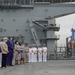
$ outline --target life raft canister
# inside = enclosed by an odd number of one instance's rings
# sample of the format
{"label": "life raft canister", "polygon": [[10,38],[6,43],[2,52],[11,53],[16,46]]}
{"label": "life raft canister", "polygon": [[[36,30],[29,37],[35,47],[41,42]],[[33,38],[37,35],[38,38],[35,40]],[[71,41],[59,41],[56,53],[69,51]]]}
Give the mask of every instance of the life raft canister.
{"label": "life raft canister", "polygon": [[68,44],[68,45],[71,49],[73,45],[73,48],[75,48],[75,41],[70,41]]}

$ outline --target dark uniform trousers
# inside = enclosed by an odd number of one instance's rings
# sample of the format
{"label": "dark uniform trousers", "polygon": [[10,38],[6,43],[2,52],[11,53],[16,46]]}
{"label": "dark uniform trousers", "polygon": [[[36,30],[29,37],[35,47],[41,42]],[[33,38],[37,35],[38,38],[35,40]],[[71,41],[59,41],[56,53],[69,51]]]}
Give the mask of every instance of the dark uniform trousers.
{"label": "dark uniform trousers", "polygon": [[2,66],[0,67],[6,67],[6,62],[7,54],[2,54]]}

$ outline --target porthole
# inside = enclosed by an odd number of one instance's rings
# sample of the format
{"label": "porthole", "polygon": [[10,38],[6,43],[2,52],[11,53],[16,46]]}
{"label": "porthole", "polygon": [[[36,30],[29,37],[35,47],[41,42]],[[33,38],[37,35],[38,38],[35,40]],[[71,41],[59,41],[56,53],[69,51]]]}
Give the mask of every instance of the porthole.
{"label": "porthole", "polygon": [[16,29],[16,32],[18,32],[18,29]]}
{"label": "porthole", "polygon": [[3,22],[3,19],[1,19],[1,22]]}
{"label": "porthole", "polygon": [[25,29],[25,32],[27,32],[27,29]]}
{"label": "porthole", "polygon": [[4,32],[6,32],[6,29],[4,29]]}
{"label": "porthole", "polygon": [[15,19],[13,19],[13,22],[15,22]]}

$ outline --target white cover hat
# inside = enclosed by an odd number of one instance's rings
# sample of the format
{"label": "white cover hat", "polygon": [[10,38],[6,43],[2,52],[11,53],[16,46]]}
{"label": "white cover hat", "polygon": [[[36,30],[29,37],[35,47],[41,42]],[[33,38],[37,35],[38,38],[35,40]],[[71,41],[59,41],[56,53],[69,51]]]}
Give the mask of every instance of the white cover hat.
{"label": "white cover hat", "polygon": [[8,38],[6,37],[4,37],[3,40],[8,40]]}

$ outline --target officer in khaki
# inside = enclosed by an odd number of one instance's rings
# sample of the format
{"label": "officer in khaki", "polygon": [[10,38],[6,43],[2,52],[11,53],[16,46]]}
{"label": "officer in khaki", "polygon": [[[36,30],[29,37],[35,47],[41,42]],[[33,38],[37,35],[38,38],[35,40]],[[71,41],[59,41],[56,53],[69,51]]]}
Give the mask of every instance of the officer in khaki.
{"label": "officer in khaki", "polygon": [[25,61],[27,64],[29,59],[27,58],[29,58],[28,54],[29,52],[29,48],[27,42],[25,45]]}
{"label": "officer in khaki", "polygon": [[1,68],[5,67],[6,69],[6,61],[7,55],[9,51],[8,52],[8,47],[6,43],[8,38],[6,37],[3,38],[2,47],[2,61]]}

